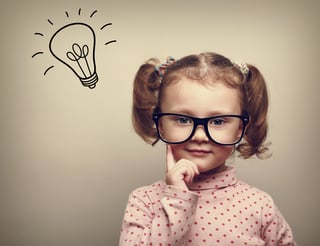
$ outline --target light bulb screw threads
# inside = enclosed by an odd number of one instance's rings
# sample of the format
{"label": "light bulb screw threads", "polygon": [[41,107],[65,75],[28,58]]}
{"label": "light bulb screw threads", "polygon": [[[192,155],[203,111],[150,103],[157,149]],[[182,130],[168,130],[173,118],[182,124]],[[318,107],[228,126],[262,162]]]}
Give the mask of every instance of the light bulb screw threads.
{"label": "light bulb screw threads", "polygon": [[80,78],[80,80],[83,86],[89,87],[91,89],[95,88],[96,84],[98,81],[98,77],[97,73],[93,73],[90,77],[82,78]]}

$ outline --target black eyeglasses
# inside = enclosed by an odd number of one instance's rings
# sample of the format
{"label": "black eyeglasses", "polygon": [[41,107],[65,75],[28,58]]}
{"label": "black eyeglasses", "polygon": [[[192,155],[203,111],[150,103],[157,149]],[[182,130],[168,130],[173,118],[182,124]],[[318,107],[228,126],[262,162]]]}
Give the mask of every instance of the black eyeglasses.
{"label": "black eyeglasses", "polygon": [[204,118],[198,118],[181,114],[167,113],[153,113],[153,119],[156,125],[159,138],[164,142],[171,144],[178,144],[183,143],[191,139],[199,125],[203,126],[208,138],[215,143],[221,145],[233,145],[239,143],[244,135],[246,127],[249,121],[249,117],[247,113],[240,115],[221,115]]}

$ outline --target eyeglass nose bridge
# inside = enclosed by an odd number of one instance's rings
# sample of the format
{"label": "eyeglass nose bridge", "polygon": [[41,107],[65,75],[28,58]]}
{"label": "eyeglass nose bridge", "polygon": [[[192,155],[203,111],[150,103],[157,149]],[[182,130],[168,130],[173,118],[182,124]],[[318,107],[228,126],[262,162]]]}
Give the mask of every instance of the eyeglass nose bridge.
{"label": "eyeglass nose bridge", "polygon": [[208,139],[212,139],[209,133],[208,128],[208,120],[209,122],[210,118],[201,118],[203,119],[199,118],[191,117],[191,120],[192,118],[194,124],[193,126],[193,130],[190,136],[191,139],[194,135],[196,131],[198,126],[203,126],[204,128],[204,130]]}

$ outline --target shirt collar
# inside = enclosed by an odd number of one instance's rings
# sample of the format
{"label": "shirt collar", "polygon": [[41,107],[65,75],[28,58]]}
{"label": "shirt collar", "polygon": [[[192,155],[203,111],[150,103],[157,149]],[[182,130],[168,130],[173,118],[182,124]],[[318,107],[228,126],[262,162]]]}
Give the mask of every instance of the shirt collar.
{"label": "shirt collar", "polygon": [[233,167],[227,166],[225,170],[222,172],[210,174],[206,173],[201,174],[198,176],[196,176],[191,184],[188,184],[189,189],[192,190],[202,190],[215,189],[219,189],[234,185],[237,181],[235,168]]}

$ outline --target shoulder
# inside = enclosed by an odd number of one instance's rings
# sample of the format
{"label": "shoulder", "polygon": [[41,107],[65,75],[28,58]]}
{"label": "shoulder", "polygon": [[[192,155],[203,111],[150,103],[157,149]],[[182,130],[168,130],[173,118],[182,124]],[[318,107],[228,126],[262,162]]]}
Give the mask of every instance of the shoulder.
{"label": "shoulder", "polygon": [[239,180],[238,184],[244,192],[247,199],[246,208],[251,214],[250,216],[254,219],[256,224],[261,226],[260,230],[262,235],[263,240],[266,242],[266,245],[273,245],[277,244],[286,245],[296,245],[293,239],[292,232],[291,228],[275,203],[272,197],[266,192]]}
{"label": "shoulder", "polygon": [[285,225],[286,222],[273,199],[271,195],[264,191],[260,189],[250,185],[242,181],[237,182],[238,189],[237,194],[238,192],[238,202],[240,206],[240,202],[245,210],[252,214],[250,215],[257,220],[255,221],[260,221],[263,226],[266,227],[270,224],[274,222],[280,225]]}
{"label": "shoulder", "polygon": [[272,205],[273,207],[274,205],[274,201],[271,195],[265,191],[262,190],[258,188],[248,184],[242,181],[238,180],[237,184],[236,184],[239,195],[240,194],[247,199],[251,200],[255,205],[260,205],[263,207],[267,206],[268,207]]}
{"label": "shoulder", "polygon": [[160,180],[150,185],[140,187],[132,191],[129,197],[129,200],[136,200],[153,205],[160,202],[161,199],[166,198],[168,201],[170,198],[188,201],[196,202],[198,198],[197,194],[194,193],[188,190],[184,190],[178,187],[171,186],[166,184],[163,180]]}
{"label": "shoulder", "polygon": [[155,191],[162,191],[165,187],[166,185],[164,181],[163,180],[159,180],[149,185],[144,186],[137,188],[133,190],[133,193],[151,193]]}
{"label": "shoulder", "polygon": [[134,189],[131,193],[129,197],[131,199],[138,199],[142,200],[150,198],[161,197],[166,185],[165,186],[165,182],[163,180],[159,180],[159,181],[153,183],[149,185],[144,186]]}

